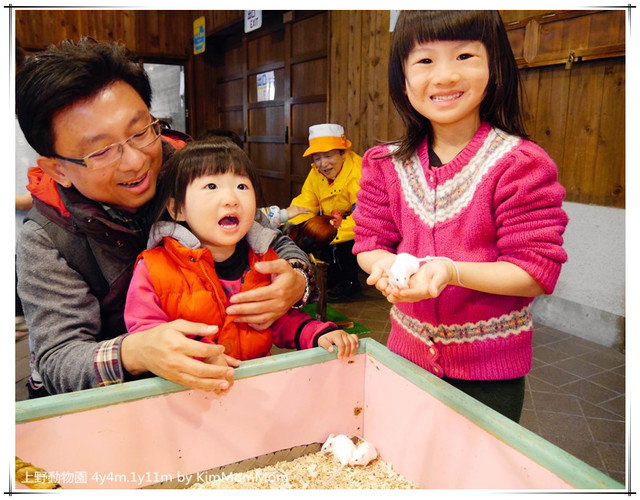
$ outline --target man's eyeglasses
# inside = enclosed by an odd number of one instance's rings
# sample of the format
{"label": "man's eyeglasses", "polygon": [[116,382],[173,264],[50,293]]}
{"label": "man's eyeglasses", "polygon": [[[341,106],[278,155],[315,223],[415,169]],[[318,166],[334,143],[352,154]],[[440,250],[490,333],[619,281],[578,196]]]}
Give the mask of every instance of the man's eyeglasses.
{"label": "man's eyeglasses", "polygon": [[114,164],[120,161],[122,157],[125,143],[137,149],[142,149],[148,147],[160,137],[162,126],[158,119],[156,119],[139,132],[120,142],[112,144],[91,153],[81,158],[72,158],[56,155],[53,157],[66,161],[94,170],[100,169]]}

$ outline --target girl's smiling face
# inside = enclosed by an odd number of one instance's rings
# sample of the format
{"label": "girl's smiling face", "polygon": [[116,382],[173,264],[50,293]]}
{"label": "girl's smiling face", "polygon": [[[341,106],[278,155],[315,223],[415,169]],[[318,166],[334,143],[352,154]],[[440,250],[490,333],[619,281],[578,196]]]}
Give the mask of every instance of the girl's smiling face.
{"label": "girl's smiling face", "polygon": [[468,123],[470,127],[478,128],[480,120],[480,106],[484,98],[489,80],[489,65],[487,49],[481,41],[457,40],[455,41],[435,41],[415,44],[404,63],[405,91],[408,99],[413,108],[430,121],[434,127],[445,125],[459,125]]}
{"label": "girl's smiling face", "polygon": [[[197,178],[187,187],[184,205],[174,216],[177,221],[183,221],[187,223],[191,231],[200,241],[202,245],[208,248],[212,253],[215,261],[219,262],[225,260],[231,256],[235,250],[236,244],[247,234],[253,223],[256,212],[256,198],[254,188],[249,178],[229,172],[221,174],[207,175]],[[169,205],[170,212],[174,212],[171,199]]]}

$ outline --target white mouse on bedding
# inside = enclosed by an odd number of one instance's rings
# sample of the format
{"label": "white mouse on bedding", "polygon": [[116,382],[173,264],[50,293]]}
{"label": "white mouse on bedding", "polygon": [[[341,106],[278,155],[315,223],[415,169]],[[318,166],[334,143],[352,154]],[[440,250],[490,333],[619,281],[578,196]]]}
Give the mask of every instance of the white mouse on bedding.
{"label": "white mouse on bedding", "polygon": [[342,468],[343,467],[348,464],[356,450],[356,447],[352,440],[347,436],[343,434],[333,435],[335,434],[330,434],[328,438],[323,445],[321,449],[322,453],[332,453],[334,461],[339,462]]}

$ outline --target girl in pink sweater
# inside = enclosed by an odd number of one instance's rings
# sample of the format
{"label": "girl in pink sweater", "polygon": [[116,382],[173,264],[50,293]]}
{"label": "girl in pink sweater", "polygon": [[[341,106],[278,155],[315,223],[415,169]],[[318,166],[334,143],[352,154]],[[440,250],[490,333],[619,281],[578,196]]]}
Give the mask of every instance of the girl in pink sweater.
{"label": "girl in pink sweater", "polygon": [[[533,327],[530,308],[534,296],[552,293],[566,256],[562,236],[568,220],[561,206],[566,190],[558,183],[556,164],[538,145],[526,139],[519,99],[519,82],[516,64],[499,13],[487,11],[402,11],[394,32],[389,64],[390,94],[405,124],[404,136],[397,142],[372,148],[364,156],[361,186],[354,218],[356,222],[354,251],[362,268],[370,275],[366,282],[381,291],[393,305],[388,347],[512,419],[518,421],[524,396],[524,376],[531,368]],[[411,277],[407,288],[398,289],[389,281],[389,270],[400,252],[427,259]]]}

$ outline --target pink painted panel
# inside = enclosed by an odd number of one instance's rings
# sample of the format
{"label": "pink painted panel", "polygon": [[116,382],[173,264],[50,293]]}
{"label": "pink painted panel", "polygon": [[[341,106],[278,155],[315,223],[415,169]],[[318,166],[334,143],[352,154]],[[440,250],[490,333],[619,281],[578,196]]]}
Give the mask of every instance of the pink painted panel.
{"label": "pink painted panel", "polygon": [[441,402],[403,377],[368,356],[365,375],[364,437],[376,446],[382,459],[393,465],[394,469],[420,488],[447,489],[462,488],[477,489],[561,489],[573,487],[546,469]]}
{"label": "pink painted panel", "polygon": [[[341,359],[238,380],[228,395],[220,396],[200,391],[185,391],[22,424],[16,426],[16,455],[50,472],[61,479],[63,488],[133,488],[168,480],[298,445],[324,441],[329,433],[362,434],[363,412],[354,412],[354,408],[363,406],[365,354],[355,356],[353,363]],[[85,482],[79,482],[76,473],[86,473]]]}

